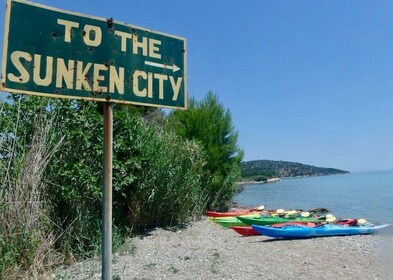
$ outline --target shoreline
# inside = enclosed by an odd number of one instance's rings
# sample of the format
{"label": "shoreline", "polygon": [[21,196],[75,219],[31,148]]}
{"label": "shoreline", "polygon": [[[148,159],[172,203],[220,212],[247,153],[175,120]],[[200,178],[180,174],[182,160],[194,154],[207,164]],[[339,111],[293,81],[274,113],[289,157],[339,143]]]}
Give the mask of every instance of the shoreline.
{"label": "shoreline", "polygon": [[[313,177],[332,176],[336,176],[352,174],[351,172],[348,172],[344,173],[339,173],[325,174],[305,175],[294,176],[282,177],[276,177],[267,179],[267,181],[256,181],[252,180],[248,181],[239,181],[235,183],[236,185],[241,186],[249,184],[251,185],[254,184],[260,184],[276,182],[280,181],[284,179],[288,179],[305,178]],[[273,180],[274,181],[269,181],[269,180]]]}
{"label": "shoreline", "polygon": [[[113,277],[120,279],[261,279],[332,279],[338,280],[359,279],[389,279],[393,271],[393,236],[369,235],[348,236],[289,240],[277,240],[264,236],[243,237],[231,230],[212,223],[205,216],[200,220],[189,223],[186,227],[175,231],[158,228],[146,235],[132,238],[113,257]],[[58,269],[48,276],[57,279],[100,279],[101,263],[99,259],[77,263],[65,269]]]}
{"label": "shoreline", "polygon": [[[234,183],[238,186],[241,186],[249,184],[260,184],[271,183],[278,182],[282,180],[282,178],[274,177],[276,178],[270,178],[265,181],[241,181]],[[284,178],[288,178],[290,177],[286,177]]]}

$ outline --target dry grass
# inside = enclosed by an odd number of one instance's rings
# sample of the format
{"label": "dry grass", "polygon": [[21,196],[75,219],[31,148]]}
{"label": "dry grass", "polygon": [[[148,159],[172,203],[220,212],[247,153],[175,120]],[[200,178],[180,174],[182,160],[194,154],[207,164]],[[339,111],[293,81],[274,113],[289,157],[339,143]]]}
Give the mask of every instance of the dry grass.
{"label": "dry grass", "polygon": [[43,181],[43,174],[51,156],[60,145],[62,140],[54,144],[51,134],[52,121],[41,116],[36,118],[34,133],[30,145],[21,145],[17,135],[19,119],[14,123],[13,132],[8,134],[7,140],[3,134],[0,143],[0,172],[1,176],[0,187],[0,239],[0,279],[38,279],[39,275],[47,266],[57,261],[52,248],[56,237],[51,232],[51,223],[48,217],[48,205],[45,200],[45,185]]}

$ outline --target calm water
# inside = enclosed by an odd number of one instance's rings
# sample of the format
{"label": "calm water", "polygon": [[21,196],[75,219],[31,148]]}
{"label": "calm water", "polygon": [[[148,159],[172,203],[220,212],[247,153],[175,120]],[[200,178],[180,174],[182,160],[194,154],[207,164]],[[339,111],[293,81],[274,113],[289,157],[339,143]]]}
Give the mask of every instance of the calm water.
{"label": "calm water", "polygon": [[393,171],[380,172],[360,173],[341,175],[299,178],[288,178],[276,183],[248,185],[244,189],[235,199],[235,202],[245,206],[253,206],[264,205],[269,209],[276,209],[280,208],[289,209],[308,209],[318,207],[322,207],[330,209],[335,216],[342,218],[364,218],[371,222],[380,223],[388,223],[393,224]]}

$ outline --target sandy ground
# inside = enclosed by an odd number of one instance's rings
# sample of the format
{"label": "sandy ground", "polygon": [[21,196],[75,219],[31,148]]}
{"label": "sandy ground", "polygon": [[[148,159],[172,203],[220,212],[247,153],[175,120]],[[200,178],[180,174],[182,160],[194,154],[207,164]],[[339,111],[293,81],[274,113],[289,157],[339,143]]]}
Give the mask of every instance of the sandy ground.
{"label": "sandy ground", "polygon": [[[291,240],[277,240],[264,236],[242,237],[232,230],[216,225],[206,218],[190,224],[185,228],[176,231],[157,229],[145,236],[132,238],[113,258],[113,279],[269,279],[332,279],[336,280],[361,279],[393,279],[393,234],[389,233],[378,235],[333,237]],[[77,263],[70,267],[53,271],[49,277],[53,279],[101,279],[101,263],[99,259],[80,263]]]}

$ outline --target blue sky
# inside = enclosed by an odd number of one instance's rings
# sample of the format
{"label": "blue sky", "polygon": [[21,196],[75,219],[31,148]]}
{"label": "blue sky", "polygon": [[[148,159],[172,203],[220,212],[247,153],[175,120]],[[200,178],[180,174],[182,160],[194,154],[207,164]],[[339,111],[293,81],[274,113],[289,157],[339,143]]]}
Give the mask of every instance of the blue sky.
{"label": "blue sky", "polygon": [[[265,159],[295,161],[319,166],[339,168],[352,171],[393,169],[393,1],[336,0],[328,1],[260,1],[189,0],[177,1],[132,1],[120,0],[94,1],[69,0],[65,1],[39,0],[39,3],[75,12],[107,18],[111,17],[123,22],[187,38],[188,56],[188,93],[200,100],[210,90],[218,94],[223,105],[231,111],[234,124],[239,133],[239,145],[245,150],[245,160]],[[0,9],[0,23],[4,22],[4,9]]]}

